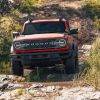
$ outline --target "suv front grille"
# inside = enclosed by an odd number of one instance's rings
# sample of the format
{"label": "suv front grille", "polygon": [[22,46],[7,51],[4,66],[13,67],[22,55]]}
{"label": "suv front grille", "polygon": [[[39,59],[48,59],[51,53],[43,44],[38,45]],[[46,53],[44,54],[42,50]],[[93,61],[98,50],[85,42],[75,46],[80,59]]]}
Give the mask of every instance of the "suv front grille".
{"label": "suv front grille", "polygon": [[[27,40],[19,41],[15,41],[13,44],[14,49],[17,50],[24,50],[37,49],[49,49],[54,48],[58,48],[60,47],[56,44],[55,43],[55,42],[61,40],[57,38],[58,39],[51,39],[37,40]],[[64,45],[64,47],[65,47],[65,46]]]}

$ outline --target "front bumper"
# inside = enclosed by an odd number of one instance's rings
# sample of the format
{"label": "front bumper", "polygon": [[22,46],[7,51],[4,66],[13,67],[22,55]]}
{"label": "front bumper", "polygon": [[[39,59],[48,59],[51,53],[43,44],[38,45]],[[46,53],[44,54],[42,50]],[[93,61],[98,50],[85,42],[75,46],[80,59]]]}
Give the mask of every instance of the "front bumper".
{"label": "front bumper", "polygon": [[55,63],[60,63],[60,61],[61,61],[68,58],[72,56],[73,52],[72,54],[72,51],[61,51],[63,52],[59,51],[61,52],[46,52],[42,53],[44,52],[40,53],[31,53],[17,54],[10,54],[10,58],[13,59],[20,61],[25,65],[29,65],[30,64],[32,65],[37,64],[35,65],[41,64],[39,65],[43,64],[47,64],[42,62],[47,62],[48,64],[52,62],[52,64]]}

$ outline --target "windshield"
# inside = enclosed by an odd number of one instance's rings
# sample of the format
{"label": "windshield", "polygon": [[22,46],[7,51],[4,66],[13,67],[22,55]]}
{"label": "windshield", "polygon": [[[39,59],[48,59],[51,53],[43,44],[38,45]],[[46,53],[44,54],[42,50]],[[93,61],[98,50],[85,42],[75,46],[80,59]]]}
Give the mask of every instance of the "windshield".
{"label": "windshield", "polygon": [[40,22],[36,23],[29,23],[25,25],[25,28],[23,33],[24,35],[37,34],[41,34],[45,33],[43,34],[48,33],[64,33],[65,31],[65,26],[63,20],[62,22],[60,21],[58,22],[42,22],[38,23]]}

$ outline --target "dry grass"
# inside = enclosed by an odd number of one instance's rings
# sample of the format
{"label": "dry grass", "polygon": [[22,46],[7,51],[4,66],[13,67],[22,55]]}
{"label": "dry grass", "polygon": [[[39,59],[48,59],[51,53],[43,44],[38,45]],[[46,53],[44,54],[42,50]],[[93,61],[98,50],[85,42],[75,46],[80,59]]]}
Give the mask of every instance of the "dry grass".
{"label": "dry grass", "polygon": [[5,75],[10,74],[11,70],[10,67],[11,65],[8,58],[7,57],[4,59],[0,59],[0,74],[7,74]]}
{"label": "dry grass", "polygon": [[100,19],[100,0],[85,0],[86,7],[87,11],[91,14],[91,18],[92,17],[98,16]]}
{"label": "dry grass", "polygon": [[96,90],[100,90],[100,38],[99,36],[93,44],[91,51],[90,50],[91,53],[87,60],[86,61],[87,69],[86,67],[87,71],[85,78],[85,82],[90,83],[88,84],[94,85],[94,86]]}
{"label": "dry grass", "polygon": [[71,88],[79,86],[84,86],[84,82],[82,81],[73,81],[75,82],[71,81],[65,81],[63,82],[21,82],[21,84],[25,85],[23,86],[28,86],[26,85],[31,86],[33,84],[41,84],[45,86],[56,86],[54,87],[59,86],[64,87]]}

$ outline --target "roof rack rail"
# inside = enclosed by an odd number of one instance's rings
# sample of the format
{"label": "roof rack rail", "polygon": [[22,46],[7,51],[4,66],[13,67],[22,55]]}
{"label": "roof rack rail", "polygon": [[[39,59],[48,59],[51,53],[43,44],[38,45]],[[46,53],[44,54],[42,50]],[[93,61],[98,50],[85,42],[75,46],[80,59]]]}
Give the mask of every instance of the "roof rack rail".
{"label": "roof rack rail", "polygon": [[65,18],[61,17],[60,16],[59,21],[61,21]]}
{"label": "roof rack rail", "polygon": [[29,16],[27,18],[30,23],[33,21],[33,17],[32,19],[31,15],[27,15]]}

